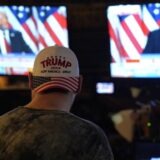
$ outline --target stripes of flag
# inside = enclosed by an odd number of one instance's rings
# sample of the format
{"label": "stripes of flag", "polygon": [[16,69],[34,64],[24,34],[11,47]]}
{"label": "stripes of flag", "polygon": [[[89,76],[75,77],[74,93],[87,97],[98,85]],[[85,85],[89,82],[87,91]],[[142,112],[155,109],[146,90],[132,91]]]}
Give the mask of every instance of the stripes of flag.
{"label": "stripes of flag", "polygon": [[64,7],[58,7],[60,8],[55,7],[51,7],[47,6],[47,7],[42,6],[37,8],[38,12],[37,24],[38,24],[39,37],[40,41],[39,42],[40,48],[46,47],[46,46],[54,44],[57,44],[61,46],[67,46],[67,31],[66,14],[66,8]]}
{"label": "stripes of flag", "polygon": [[155,3],[157,4],[139,5],[126,5],[110,6],[107,13],[109,33],[110,37],[110,45],[112,60],[114,62],[119,62],[124,59],[122,58],[135,59],[139,59],[142,52],[147,42],[147,37],[149,33],[150,32],[159,29],[160,23],[160,3]]}
{"label": "stripes of flag", "polygon": [[68,37],[67,26],[66,11],[66,7],[64,6],[55,7],[47,6],[39,6],[41,7],[33,6],[32,7],[26,6],[0,6],[0,11],[2,11],[6,13],[10,24],[10,27],[16,30],[18,30],[22,32],[23,37],[26,42],[30,47],[35,54],[37,54],[39,50],[44,48],[45,47],[50,46],[56,44],[63,46],[68,47]]}
{"label": "stripes of flag", "polygon": [[49,88],[53,88],[57,87],[65,89],[69,91],[77,93],[76,92],[78,91],[79,85],[79,77],[53,77],[49,78],[48,76],[48,78],[40,77],[33,77],[33,84],[35,85],[34,88],[35,88],[34,91],[38,93],[39,92],[40,92]]}

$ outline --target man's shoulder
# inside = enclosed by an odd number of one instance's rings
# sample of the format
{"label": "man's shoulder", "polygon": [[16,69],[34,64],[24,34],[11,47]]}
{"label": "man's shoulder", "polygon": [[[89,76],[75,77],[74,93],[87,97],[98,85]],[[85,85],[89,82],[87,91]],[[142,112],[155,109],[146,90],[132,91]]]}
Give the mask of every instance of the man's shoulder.
{"label": "man's shoulder", "polygon": [[1,115],[0,116],[0,121],[2,121],[4,119],[14,116],[19,116],[19,113],[20,115],[23,110],[22,111],[21,107],[16,107],[12,109],[13,110],[8,111]]}
{"label": "man's shoulder", "polygon": [[91,121],[80,117],[74,114],[70,113],[69,114],[72,122],[73,119],[74,121],[74,125],[80,128],[83,127],[84,131],[86,128],[86,130],[90,130],[92,132],[98,133],[96,132],[101,133],[103,132],[101,128],[95,123]]}
{"label": "man's shoulder", "polygon": [[[96,134],[103,132],[101,128],[96,124],[86,119],[84,119],[74,114],[66,112],[55,110],[56,111],[38,110],[29,109],[19,106],[21,107],[16,107],[16,108],[0,116],[0,123],[9,122],[11,122],[11,118],[13,122],[21,123],[23,120],[23,123],[25,123],[29,121],[32,123],[35,119],[41,121],[41,125],[39,124],[36,125],[38,126],[45,125],[49,126],[54,124],[55,127],[65,126],[67,129],[67,127],[70,128],[74,126],[76,129],[75,128],[75,133],[83,133],[81,134],[88,132]],[[37,120],[36,122],[38,122]],[[81,131],[82,130],[84,131]]]}

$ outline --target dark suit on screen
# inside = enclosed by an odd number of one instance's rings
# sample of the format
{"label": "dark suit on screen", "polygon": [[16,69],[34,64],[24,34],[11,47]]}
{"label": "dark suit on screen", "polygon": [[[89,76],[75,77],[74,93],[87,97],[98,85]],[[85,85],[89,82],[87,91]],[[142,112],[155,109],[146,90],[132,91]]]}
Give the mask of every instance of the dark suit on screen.
{"label": "dark suit on screen", "polygon": [[11,29],[7,30],[9,31],[10,44],[12,54],[13,53],[31,53],[29,54],[33,53],[33,52],[29,46],[27,45],[22,36],[22,33],[16,30]]}
{"label": "dark suit on screen", "polygon": [[148,36],[148,40],[146,45],[143,51],[144,54],[151,53],[160,53],[160,29],[159,29],[157,30],[156,30],[152,32],[150,32],[150,34]]}
{"label": "dark suit on screen", "polygon": [[32,51],[28,45],[27,45],[22,36],[21,32],[13,30],[9,30],[9,32],[11,43],[11,48],[12,52],[19,52],[32,53]]}

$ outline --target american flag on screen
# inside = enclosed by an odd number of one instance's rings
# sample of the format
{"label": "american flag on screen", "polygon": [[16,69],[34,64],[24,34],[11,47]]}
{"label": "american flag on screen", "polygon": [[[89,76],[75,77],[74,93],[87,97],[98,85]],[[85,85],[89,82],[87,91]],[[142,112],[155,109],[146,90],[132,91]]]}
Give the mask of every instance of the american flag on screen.
{"label": "american flag on screen", "polygon": [[44,6],[39,7],[35,6],[30,7],[26,6],[0,6],[0,11],[2,11],[6,13],[9,20],[10,26],[13,29],[21,31],[22,34],[25,41],[30,47],[35,54],[37,54],[39,50],[44,48],[45,47],[57,44],[63,46],[68,47],[68,38],[67,25],[66,12],[66,8],[63,6],[58,7]]}
{"label": "american flag on screen", "polygon": [[66,12],[64,7],[62,7],[56,8],[58,7],[40,6],[42,7],[37,7],[38,15],[37,21],[38,27],[39,45],[40,48],[44,48],[45,47],[53,44],[57,44],[61,46],[67,46],[67,29],[66,16]]}
{"label": "american flag on screen", "polygon": [[[121,61],[123,57],[130,59],[139,59],[141,54],[142,53],[147,41],[147,37],[149,33],[150,32],[155,30],[159,28],[160,24],[160,3],[155,3],[157,4],[139,5],[129,5],[123,6],[123,8],[119,8],[119,14],[117,11],[113,12],[113,9],[118,11],[118,8],[114,8],[108,12],[108,24],[109,28],[110,40],[112,59],[113,62],[117,62]],[[113,13],[111,13],[112,10]]]}
{"label": "american flag on screen", "polygon": [[37,30],[36,23],[32,8],[31,7],[17,6],[9,6],[11,7],[6,7],[6,12],[8,15],[8,17],[10,25],[13,29],[21,31],[21,32],[26,43],[28,43],[28,44],[34,53],[36,53],[38,50],[38,45]]}

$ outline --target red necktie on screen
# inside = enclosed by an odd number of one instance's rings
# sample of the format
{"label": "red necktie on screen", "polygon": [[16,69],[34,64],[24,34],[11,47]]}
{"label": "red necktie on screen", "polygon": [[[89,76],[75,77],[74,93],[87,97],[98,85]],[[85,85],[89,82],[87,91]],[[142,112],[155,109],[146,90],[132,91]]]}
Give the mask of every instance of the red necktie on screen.
{"label": "red necktie on screen", "polygon": [[11,51],[11,47],[9,43],[7,41],[5,37],[4,36],[4,40],[7,53],[10,53]]}
{"label": "red necktie on screen", "polygon": [[12,52],[11,51],[11,46],[9,42],[7,41],[5,33],[4,34],[4,42],[7,54],[8,53]]}

